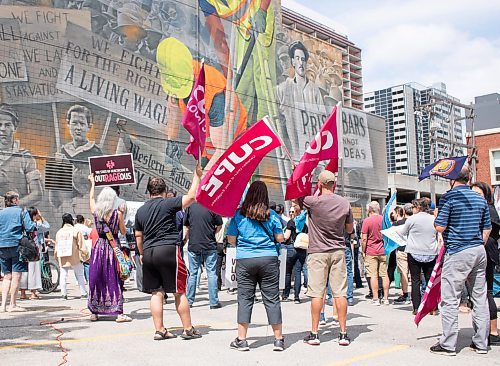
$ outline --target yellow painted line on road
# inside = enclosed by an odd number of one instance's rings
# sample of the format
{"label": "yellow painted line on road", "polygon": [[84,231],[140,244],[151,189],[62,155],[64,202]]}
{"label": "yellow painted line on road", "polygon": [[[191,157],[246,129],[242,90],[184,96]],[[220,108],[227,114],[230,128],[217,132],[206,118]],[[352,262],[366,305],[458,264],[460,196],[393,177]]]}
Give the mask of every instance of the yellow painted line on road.
{"label": "yellow painted line on road", "polygon": [[[152,335],[152,329],[147,331],[138,332],[122,333],[114,334],[91,337],[87,337],[81,338],[64,340],[64,336],[60,339],[63,344],[71,343],[75,343],[89,341],[94,341],[111,339],[144,335]],[[28,343],[22,343],[3,346],[0,346],[0,350],[22,348],[31,348],[50,345],[57,345],[60,343],[56,340],[51,341]],[[209,328],[211,327],[207,325],[199,325],[195,327],[198,329]],[[183,327],[175,327],[173,328],[167,328],[170,330],[183,330]]]}
{"label": "yellow painted line on road", "polygon": [[408,345],[400,345],[388,348],[377,351],[347,359],[338,361],[326,366],[343,366],[350,365],[356,362],[363,361],[376,358],[387,354],[407,349],[411,346]]}

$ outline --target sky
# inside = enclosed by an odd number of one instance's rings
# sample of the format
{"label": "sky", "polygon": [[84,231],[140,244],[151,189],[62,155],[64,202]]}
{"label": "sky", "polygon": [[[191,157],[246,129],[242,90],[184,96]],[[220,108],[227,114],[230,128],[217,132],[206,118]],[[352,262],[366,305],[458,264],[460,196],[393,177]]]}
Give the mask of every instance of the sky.
{"label": "sky", "polygon": [[500,0],[363,0],[282,0],[282,5],[326,25],[347,36],[354,44],[362,49],[362,58],[364,91],[367,92],[409,82],[417,82],[428,87],[436,82],[444,82],[447,87],[447,92],[467,104],[474,101],[474,97],[500,91]]}

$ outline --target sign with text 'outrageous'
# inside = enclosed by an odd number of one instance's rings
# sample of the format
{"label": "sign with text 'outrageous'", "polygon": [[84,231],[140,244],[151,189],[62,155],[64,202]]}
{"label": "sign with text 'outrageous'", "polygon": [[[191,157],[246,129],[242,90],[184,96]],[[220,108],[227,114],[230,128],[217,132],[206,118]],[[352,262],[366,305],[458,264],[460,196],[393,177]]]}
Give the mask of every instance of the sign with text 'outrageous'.
{"label": "sign with text 'outrageous'", "polygon": [[120,154],[118,155],[113,155],[89,157],[90,172],[94,174],[95,184],[97,186],[110,186],[131,184],[135,184],[134,165],[133,166],[132,154]]}
{"label": "sign with text 'outrageous'", "polygon": [[218,160],[202,180],[201,184],[196,197],[197,202],[212,211],[222,216],[231,217],[233,216],[241,199],[246,186],[258,165],[265,155],[277,147],[281,145],[278,137],[270,127],[263,119],[252,126],[234,142]]}

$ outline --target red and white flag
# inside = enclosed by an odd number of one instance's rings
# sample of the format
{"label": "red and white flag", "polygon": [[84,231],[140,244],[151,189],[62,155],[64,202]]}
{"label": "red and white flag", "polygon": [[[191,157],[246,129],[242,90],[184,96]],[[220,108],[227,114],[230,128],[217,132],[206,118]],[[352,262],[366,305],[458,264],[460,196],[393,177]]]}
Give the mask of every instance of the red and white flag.
{"label": "red and white flag", "polygon": [[200,69],[197,79],[195,83],[190,97],[186,107],[186,110],[183,116],[182,123],[183,127],[190,133],[190,142],[186,148],[186,152],[194,156],[196,160],[200,159],[201,152],[205,149],[206,133],[206,122],[205,99],[205,74],[204,63],[202,63]]}
{"label": "red and white flag", "polygon": [[272,150],[281,145],[280,140],[273,130],[264,120],[260,120],[249,128],[237,139],[233,143],[216,162],[202,180],[196,196],[197,202],[212,211],[222,216],[232,217],[236,210],[247,185],[252,175],[262,159]]}
{"label": "red and white flag", "polygon": [[424,317],[432,311],[436,309],[438,305],[441,301],[441,285],[442,263],[445,250],[444,244],[441,248],[430,278],[427,284],[426,290],[420,305],[415,316],[414,321],[417,326]]}
{"label": "red and white flag", "polygon": [[312,177],[314,170],[322,160],[332,160],[328,166],[335,170],[335,163],[338,171],[338,143],[337,120],[338,108],[335,106],[328,120],[324,124],[321,129],[312,141],[288,180],[286,189],[285,200],[288,200],[305,196],[311,194],[312,186]]}

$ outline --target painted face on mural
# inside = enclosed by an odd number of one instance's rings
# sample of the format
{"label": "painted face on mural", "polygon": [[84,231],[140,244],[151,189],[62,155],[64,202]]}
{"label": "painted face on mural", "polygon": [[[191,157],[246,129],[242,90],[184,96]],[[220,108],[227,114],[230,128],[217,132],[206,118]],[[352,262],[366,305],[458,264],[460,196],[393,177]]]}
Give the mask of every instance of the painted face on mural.
{"label": "painted face on mural", "polygon": [[7,148],[12,148],[13,136],[16,130],[16,128],[11,117],[7,115],[0,114],[0,148],[4,149]]}
{"label": "painted face on mural", "polygon": [[78,146],[86,144],[88,140],[87,138],[87,134],[90,128],[89,124],[88,124],[86,116],[84,113],[72,112],[71,117],[69,123],[70,133],[73,139],[74,145]]}
{"label": "painted face on mural", "polygon": [[300,49],[296,49],[294,53],[294,57],[292,61],[292,64],[295,70],[296,75],[300,76],[301,78],[305,77],[306,67],[306,59],[304,51]]}

